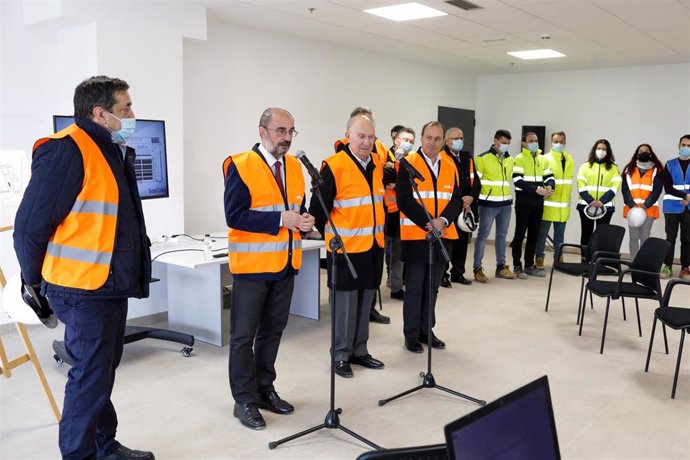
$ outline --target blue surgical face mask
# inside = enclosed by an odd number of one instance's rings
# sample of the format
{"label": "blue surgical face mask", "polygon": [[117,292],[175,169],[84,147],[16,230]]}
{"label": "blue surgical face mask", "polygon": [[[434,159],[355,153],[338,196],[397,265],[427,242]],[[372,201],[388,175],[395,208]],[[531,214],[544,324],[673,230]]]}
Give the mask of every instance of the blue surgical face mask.
{"label": "blue surgical face mask", "polygon": [[527,148],[530,152],[535,153],[537,152],[539,148],[539,144],[536,142],[531,143],[527,144]]}
{"label": "blue surgical face mask", "polygon": [[505,153],[507,153],[509,149],[509,144],[499,144],[499,148],[500,152]]}
{"label": "blue surgical face mask", "polygon": [[121,127],[119,130],[111,132],[111,138],[114,143],[122,144],[126,143],[131,136],[134,132],[136,127],[136,118],[123,118],[121,119],[112,114],[113,113],[108,112],[109,115],[121,122]]}
{"label": "blue surgical face mask", "polygon": [[402,141],[400,145],[400,146],[406,153],[410,152],[413,148],[413,143],[405,141]]}
{"label": "blue surgical face mask", "polygon": [[456,151],[460,151],[462,150],[464,146],[464,142],[463,139],[456,139],[452,141],[452,145],[451,148]]}
{"label": "blue surgical face mask", "polygon": [[679,148],[679,156],[685,159],[689,158],[690,156],[690,147],[684,146]]}
{"label": "blue surgical face mask", "polygon": [[564,148],[564,144],[557,143],[553,143],[552,145],[552,149],[557,152],[562,152]]}

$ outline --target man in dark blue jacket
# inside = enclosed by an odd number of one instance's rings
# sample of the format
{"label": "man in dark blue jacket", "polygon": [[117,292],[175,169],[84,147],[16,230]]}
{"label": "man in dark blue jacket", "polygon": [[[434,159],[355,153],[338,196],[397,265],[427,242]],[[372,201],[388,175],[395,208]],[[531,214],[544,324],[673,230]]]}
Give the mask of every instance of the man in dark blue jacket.
{"label": "man in dark blue jacket", "polygon": [[59,437],[60,451],[64,459],[154,459],[153,453],[128,449],[115,440],[117,416],[110,398],[123,347],[128,298],[148,297],[151,272],[151,260],[143,213],[134,171],[135,151],[125,145],[134,128],[135,122],[128,84],[121,79],[99,76],[86,79],[76,87],[74,97],[75,123],[54,136],[37,141],[34,147],[31,178],[15,220],[14,244],[25,283],[41,289],[41,294],[47,297],[58,319],[65,324],[64,344],[68,355],[74,363],[68,374]]}

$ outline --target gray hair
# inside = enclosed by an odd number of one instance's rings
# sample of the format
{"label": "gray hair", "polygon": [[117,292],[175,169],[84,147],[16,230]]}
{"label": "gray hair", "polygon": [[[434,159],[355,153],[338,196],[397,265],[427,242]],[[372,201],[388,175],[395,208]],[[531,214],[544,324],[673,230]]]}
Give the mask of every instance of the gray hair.
{"label": "gray hair", "polygon": [[375,127],[375,124],[373,120],[373,119],[366,115],[360,114],[359,115],[355,115],[350,117],[347,123],[346,130],[348,132],[349,132],[351,127],[355,120],[360,119],[364,119],[371,122]]}

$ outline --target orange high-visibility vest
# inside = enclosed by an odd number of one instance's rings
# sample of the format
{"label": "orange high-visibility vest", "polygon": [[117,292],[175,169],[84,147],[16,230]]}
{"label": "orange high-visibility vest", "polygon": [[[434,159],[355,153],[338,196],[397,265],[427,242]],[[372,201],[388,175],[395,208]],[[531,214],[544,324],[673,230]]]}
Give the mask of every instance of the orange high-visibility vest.
{"label": "orange high-visibility vest", "polygon": [[[371,189],[364,175],[346,151],[342,150],[324,161],[332,171],[335,181],[336,191],[331,212],[331,217],[343,241],[346,251],[352,253],[366,252],[372,248],[375,240],[379,247],[384,248],[384,229],[385,215],[383,207],[384,188],[382,167],[378,155],[372,154],[371,159],[374,163]],[[326,244],[326,248],[330,251],[330,241],[334,236],[331,227],[327,224],[324,231]]]}
{"label": "orange high-visibility vest", "polygon": [[[439,154],[439,174],[436,180],[436,189],[434,186],[433,175],[421,153],[414,152],[407,155],[405,159],[426,179],[422,182],[418,182],[419,193],[432,218],[438,218],[451,200],[454,187],[458,182],[458,176],[457,169],[452,159],[446,155]],[[406,217],[401,210],[400,217],[401,240],[424,240],[428,232]],[[449,239],[458,239],[458,233],[455,225],[448,225],[442,238]],[[419,201],[415,192],[414,197]]]}
{"label": "orange high-visibility vest", "polygon": [[[396,193],[395,188],[385,188],[384,201],[386,208],[387,213],[396,213],[399,209],[397,205],[397,197]],[[396,161],[395,164],[396,174],[399,169],[399,162]]]}
{"label": "orange high-visibility vest", "polygon": [[222,168],[223,168],[223,174],[224,178],[227,177],[227,171],[229,167],[229,166],[232,162],[232,156],[233,155],[229,156],[224,160]]}
{"label": "orange high-visibility vest", "polygon": [[[657,168],[655,167],[651,170],[646,171],[644,175],[640,177],[639,168],[635,167],[632,175],[627,174],[625,178],[632,197],[636,204],[643,204],[651,193],[653,188],[653,182],[657,172]],[[660,214],[658,201],[645,210],[648,216],[654,219],[658,219]],[[625,205],[623,211],[624,218],[626,217],[630,209],[628,205]]]}
{"label": "orange high-visibility vest", "polygon": [[[251,232],[228,228],[229,271],[234,274],[277,273],[284,269],[291,253],[291,265],[293,269],[300,269],[302,260],[302,244],[299,232],[294,232],[281,226],[277,235]],[[232,156],[232,161],[236,166],[240,178],[248,188],[251,196],[250,210],[262,212],[280,212],[288,210],[299,211],[304,197],[305,184],[301,166],[298,160],[292,155],[284,155],[285,187],[286,199],[284,199],[275,179],[274,173],[259,153],[249,151]],[[225,169],[230,164],[226,159]]]}
{"label": "orange high-visibility vest", "polygon": [[82,156],[84,168],[84,179],[82,187],[70,212],[58,226],[49,241],[42,269],[42,276],[47,282],[59,286],[88,290],[95,290],[103,286],[108,279],[115,242],[119,201],[119,191],[116,179],[102,151],[86,132],[74,124],[53,135],[39,139],[33,146],[34,155],[39,146],[52,139],[59,139],[69,136],[76,144]]}

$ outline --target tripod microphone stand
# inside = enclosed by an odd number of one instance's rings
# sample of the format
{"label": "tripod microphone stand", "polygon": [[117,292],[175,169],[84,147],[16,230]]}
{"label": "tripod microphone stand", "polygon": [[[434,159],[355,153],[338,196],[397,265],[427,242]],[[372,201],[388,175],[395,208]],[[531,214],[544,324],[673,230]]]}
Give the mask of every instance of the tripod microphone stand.
{"label": "tripod microphone stand", "polygon": [[437,384],[432,373],[432,342],[433,338],[432,327],[432,315],[434,310],[433,291],[433,281],[434,243],[437,243],[440,247],[441,252],[446,264],[450,261],[449,255],[441,239],[441,235],[434,225],[433,220],[422,198],[417,185],[411,173],[409,179],[413,189],[416,193],[431,228],[431,232],[427,233],[426,238],[428,245],[428,269],[427,292],[428,297],[427,330],[427,341],[428,355],[427,372],[419,372],[423,380],[422,384],[386,399],[379,400],[377,405],[382,406],[389,402],[417,391],[426,388],[436,388],[443,391],[468,400],[478,404],[482,406],[486,405],[486,401],[480,400]]}
{"label": "tripod microphone stand", "polygon": [[357,278],[357,274],[348,256],[339,233],[332,220],[323,200],[318,184],[313,179],[311,192],[317,196],[324,213],[333,232],[334,236],[329,243],[331,263],[331,275],[333,298],[333,306],[331,316],[331,346],[330,355],[331,359],[330,378],[330,407],[323,423],[276,441],[270,442],[268,444],[269,449],[273,449],[279,445],[290,441],[324,428],[334,429],[338,429],[342,431],[377,450],[381,450],[382,448],[360,435],[350,430],[341,424],[339,416],[342,412],[341,408],[335,408],[335,362],[334,358],[335,348],[335,327],[336,301],[337,297],[335,293],[337,282],[336,254],[339,249],[341,251],[348,265],[349,270],[355,280]]}

